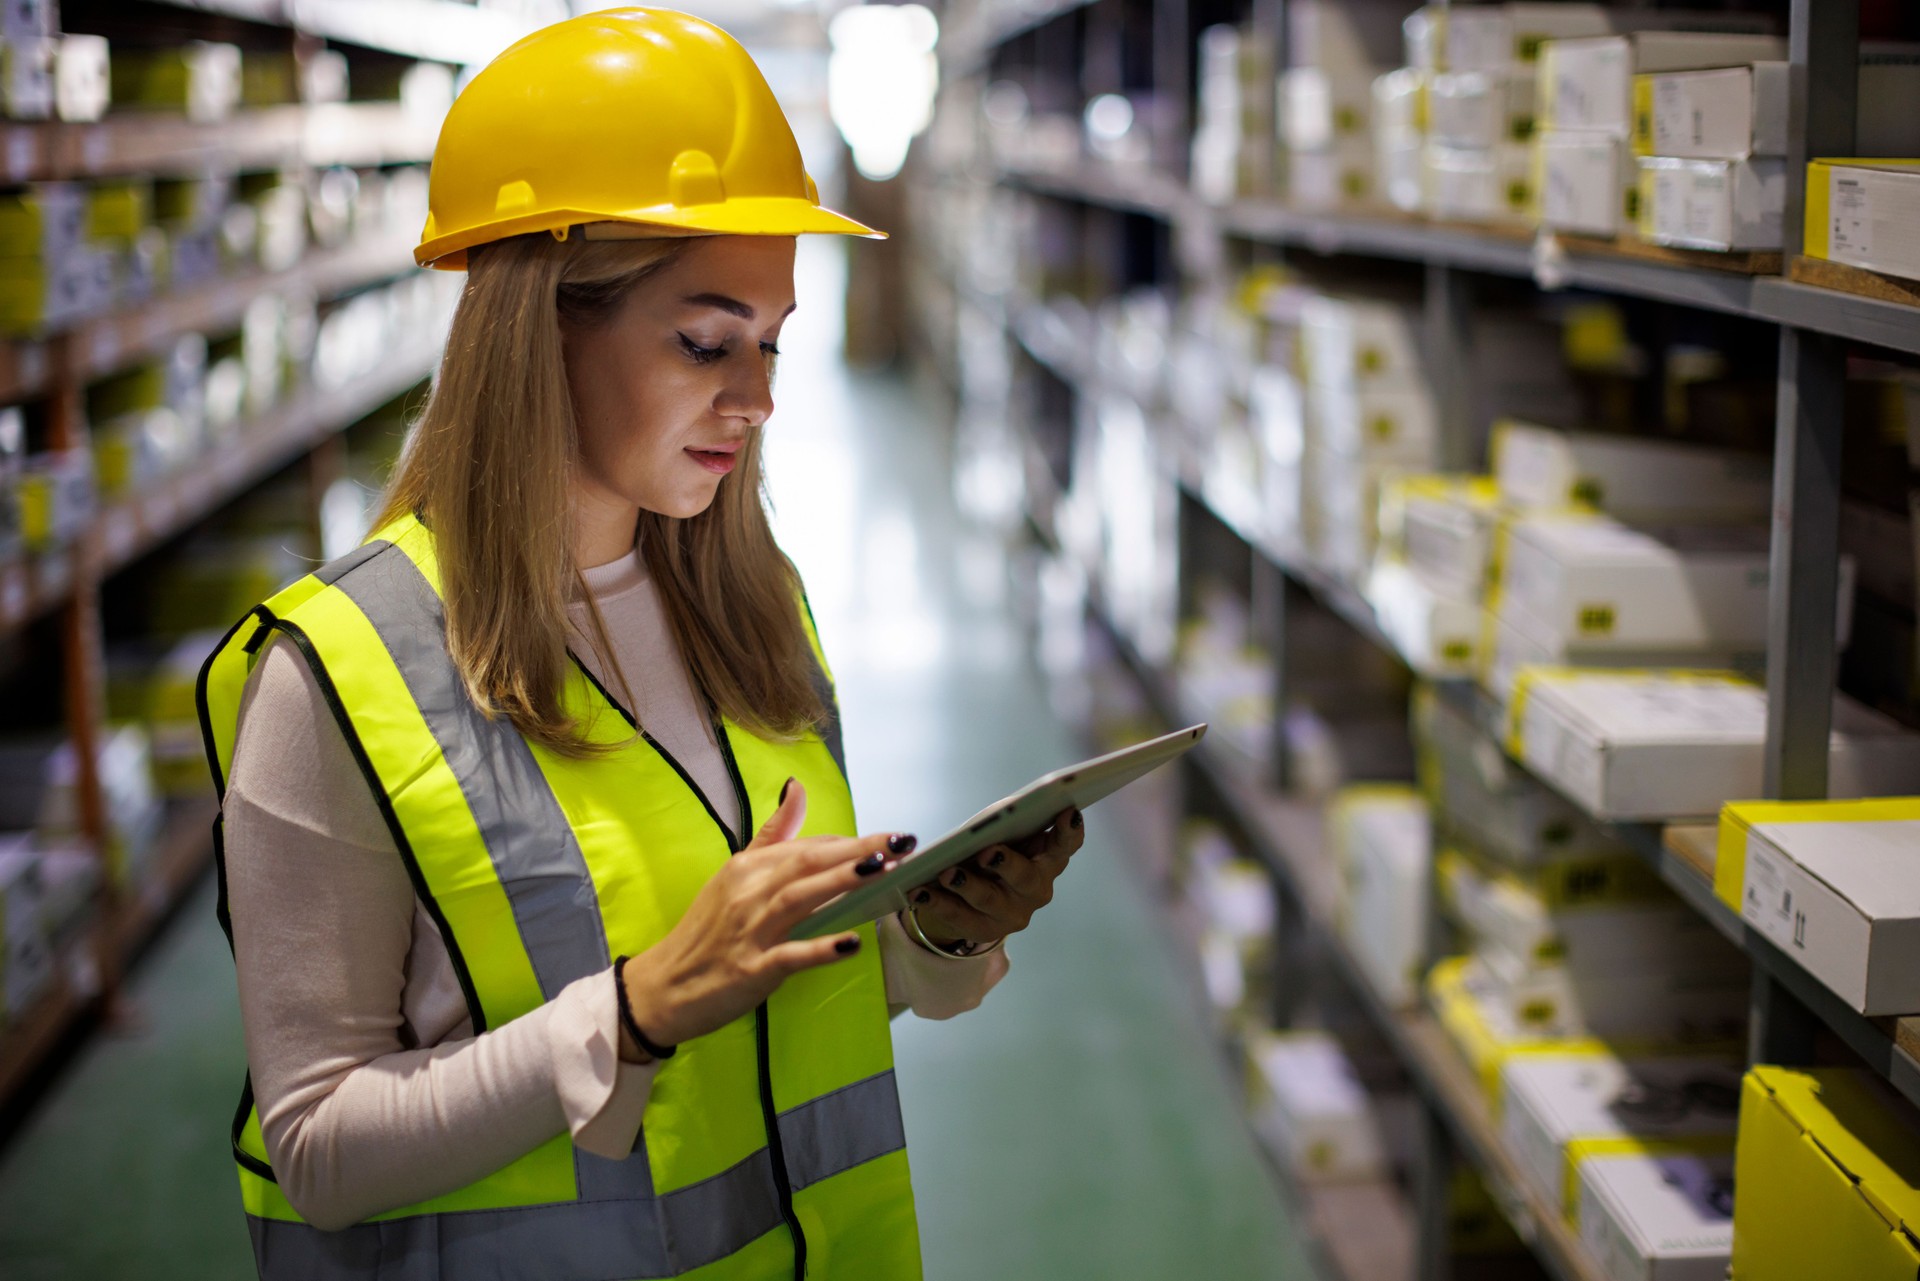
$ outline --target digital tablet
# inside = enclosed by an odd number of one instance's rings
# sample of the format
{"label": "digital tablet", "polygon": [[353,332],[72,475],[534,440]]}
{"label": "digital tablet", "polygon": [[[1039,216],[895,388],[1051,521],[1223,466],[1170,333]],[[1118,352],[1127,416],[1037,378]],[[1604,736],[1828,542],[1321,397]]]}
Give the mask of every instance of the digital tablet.
{"label": "digital tablet", "polygon": [[1208,726],[1202,723],[1043,775],[1012,796],[990,806],[945,835],[905,857],[892,870],[822,906],[790,932],[793,939],[811,938],[849,930],[907,907],[907,894],[991,846],[1026,838],[1049,826],[1057,815],[1070,807],[1084,809],[1185,753],[1202,738]]}

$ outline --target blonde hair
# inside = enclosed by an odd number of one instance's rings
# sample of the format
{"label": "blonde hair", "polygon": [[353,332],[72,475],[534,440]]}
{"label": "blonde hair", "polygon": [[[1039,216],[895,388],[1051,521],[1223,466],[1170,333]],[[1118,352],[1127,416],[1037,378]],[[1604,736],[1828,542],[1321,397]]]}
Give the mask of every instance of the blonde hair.
{"label": "blonde hair", "polygon": [[[470,694],[481,708],[508,719],[526,738],[564,755],[583,758],[595,751],[560,700],[567,669],[567,600],[584,587],[571,550],[571,475],[580,458],[577,417],[564,362],[564,329],[605,323],[639,284],[682,252],[685,240],[562,242],[541,234],[509,238],[473,252],[435,385],[383,500],[378,526],[412,513],[432,529],[444,597],[448,646]],[[798,575],[773,539],[764,504],[760,430],[755,426],[708,510],[680,520],[643,510],[637,523],[640,548],[695,686],[725,717],[762,738],[792,739],[824,715],[801,617]],[[588,597],[592,640],[606,671],[619,672],[603,621]]]}

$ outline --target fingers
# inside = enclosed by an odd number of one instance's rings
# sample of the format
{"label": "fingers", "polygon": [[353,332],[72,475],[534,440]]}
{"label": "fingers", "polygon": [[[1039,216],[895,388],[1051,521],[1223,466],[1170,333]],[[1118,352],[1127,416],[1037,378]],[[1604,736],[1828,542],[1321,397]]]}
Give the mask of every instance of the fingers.
{"label": "fingers", "polygon": [[821,905],[855,888],[866,880],[889,869],[899,861],[883,849],[868,852],[854,862],[837,861],[825,871],[800,876],[779,887],[767,900],[767,923],[782,933]]}
{"label": "fingers", "polygon": [[768,964],[778,973],[784,976],[844,960],[856,954],[861,947],[859,934],[848,933],[781,944],[767,950],[766,957]]}
{"label": "fingers", "polygon": [[1006,927],[960,898],[955,892],[933,884],[914,892],[909,898],[922,930],[937,938],[965,939],[976,942],[984,942],[1002,937],[1009,932]]}
{"label": "fingers", "polygon": [[998,923],[1003,934],[1024,924],[1019,906],[1013,902],[1013,892],[993,876],[963,864],[941,874],[937,883],[976,911]]}
{"label": "fingers", "polygon": [[1079,809],[1070,807],[1057,816],[1051,826],[1021,844],[1021,849],[1028,857],[1051,867],[1056,873],[1084,843],[1084,820]]}
{"label": "fingers", "polygon": [[1009,845],[1002,844],[990,847],[977,855],[974,861],[982,871],[1002,882],[1008,889],[1024,897],[1037,898],[1050,891],[1053,874]]}
{"label": "fingers", "polygon": [[806,807],[806,795],[804,786],[790,777],[782,791],[780,801],[749,845],[749,849],[792,840],[799,832],[804,822]]}

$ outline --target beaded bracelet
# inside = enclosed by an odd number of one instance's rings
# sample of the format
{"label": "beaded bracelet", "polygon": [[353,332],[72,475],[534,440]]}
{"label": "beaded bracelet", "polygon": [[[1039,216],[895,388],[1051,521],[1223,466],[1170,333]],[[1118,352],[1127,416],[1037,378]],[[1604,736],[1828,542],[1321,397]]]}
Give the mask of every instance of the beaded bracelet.
{"label": "beaded bracelet", "polygon": [[620,1022],[628,1034],[639,1048],[655,1060],[664,1060],[672,1057],[677,1051],[678,1045],[663,1047],[655,1043],[642,1031],[633,1015],[623,977],[624,966],[630,958],[623,954],[614,961],[614,973]]}

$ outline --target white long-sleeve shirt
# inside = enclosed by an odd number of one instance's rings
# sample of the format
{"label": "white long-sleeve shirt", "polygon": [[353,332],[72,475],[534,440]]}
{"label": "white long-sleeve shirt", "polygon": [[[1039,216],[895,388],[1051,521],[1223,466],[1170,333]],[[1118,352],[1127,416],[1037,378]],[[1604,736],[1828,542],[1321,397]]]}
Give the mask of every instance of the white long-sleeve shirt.
{"label": "white long-sleeve shirt", "polygon": [[[310,670],[284,638],[265,650],[245,690],[225,807],[226,869],[247,1054],[269,1157],[284,1194],[310,1223],[329,1229],[463,1187],[563,1132],[585,1151],[616,1158],[632,1152],[657,1066],[621,1062],[612,970],[582,978],[529,1014],[476,1037],[443,939],[418,901],[388,829]],[[638,554],[585,573],[633,698],[636,718],[687,770],[731,828],[739,829],[737,805],[711,726],[691,684]],[[1004,951],[962,961],[919,949],[888,917],[878,935],[892,1011],[942,1019],[974,1007],[1008,969]],[[590,645],[575,649],[611,689]],[[584,604],[575,604],[575,628],[584,624]]]}

